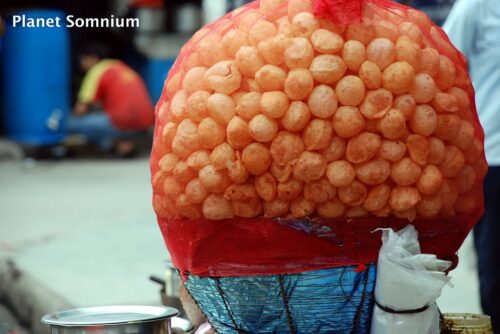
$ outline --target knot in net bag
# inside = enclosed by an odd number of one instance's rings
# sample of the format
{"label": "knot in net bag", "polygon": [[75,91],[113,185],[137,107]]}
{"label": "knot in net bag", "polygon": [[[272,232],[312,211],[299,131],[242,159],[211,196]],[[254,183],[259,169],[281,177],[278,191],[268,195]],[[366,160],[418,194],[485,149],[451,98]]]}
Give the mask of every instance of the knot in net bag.
{"label": "knot in net bag", "polygon": [[350,333],[367,332],[370,320],[377,255],[381,244],[379,235],[371,232],[378,228],[401,229],[410,222],[418,229],[423,252],[451,259],[483,211],[482,183],[487,169],[483,148],[483,133],[475,110],[474,95],[464,57],[452,46],[444,32],[419,11],[385,0],[260,0],[240,8],[198,31],[184,47],[170,72],[156,110],[156,127],[151,162],[154,206],[158,222],[175,266],[186,281],[186,286],[219,333],[249,332]]}

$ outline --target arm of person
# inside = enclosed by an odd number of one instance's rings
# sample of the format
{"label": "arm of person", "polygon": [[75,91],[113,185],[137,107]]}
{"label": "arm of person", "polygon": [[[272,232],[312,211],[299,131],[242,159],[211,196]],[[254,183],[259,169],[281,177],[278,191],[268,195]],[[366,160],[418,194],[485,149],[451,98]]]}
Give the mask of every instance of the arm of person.
{"label": "arm of person", "polygon": [[478,5],[481,0],[457,0],[454,5],[448,17],[443,26],[443,28],[456,48],[460,50],[468,59],[473,51],[476,32],[477,23],[476,21],[482,19],[477,16],[477,9]]}

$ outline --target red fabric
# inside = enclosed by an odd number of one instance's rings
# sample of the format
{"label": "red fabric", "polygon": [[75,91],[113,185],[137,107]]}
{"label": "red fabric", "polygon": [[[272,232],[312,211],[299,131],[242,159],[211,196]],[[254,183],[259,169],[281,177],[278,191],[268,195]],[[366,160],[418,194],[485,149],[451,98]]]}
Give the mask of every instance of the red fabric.
{"label": "red fabric", "polygon": [[314,12],[315,16],[329,19],[336,23],[336,24],[343,25],[358,21],[361,19],[362,9],[363,0],[317,0],[313,2],[314,8]]}
{"label": "red fabric", "polygon": [[132,6],[137,8],[142,7],[156,8],[160,8],[164,6],[165,0],[133,0]]}
{"label": "red fabric", "polygon": [[109,66],[109,67],[103,74],[99,82],[95,99],[102,103],[103,107],[110,117],[114,126],[120,129],[133,131],[144,130],[151,127],[154,123],[154,109],[145,85],[142,79],[130,68],[125,64],[121,62],[117,62]]}
{"label": "red fabric", "polygon": [[[350,265],[361,265],[376,262],[381,244],[380,234],[374,231],[379,228],[391,228],[398,230],[408,225],[409,221],[392,218],[383,219],[371,218],[361,219],[340,219],[332,220],[318,219],[310,222],[308,232],[294,228],[292,221],[279,222],[267,219],[257,219],[218,221],[200,220],[196,221],[184,220],[165,221],[159,218],[159,225],[171,255],[174,266],[180,269],[182,273],[203,276],[221,277],[228,276],[243,276],[267,274],[294,273]],[[472,224],[482,216],[483,210],[471,214],[447,219],[437,219],[412,222],[418,231],[423,253],[436,254],[439,258],[456,260],[455,255],[468,234]]]}

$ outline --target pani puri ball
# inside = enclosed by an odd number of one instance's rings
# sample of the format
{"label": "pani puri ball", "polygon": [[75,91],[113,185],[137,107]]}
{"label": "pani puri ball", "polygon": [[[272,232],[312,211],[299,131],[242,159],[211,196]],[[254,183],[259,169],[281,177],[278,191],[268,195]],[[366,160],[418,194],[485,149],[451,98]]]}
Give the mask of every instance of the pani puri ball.
{"label": "pani puri ball", "polygon": [[411,222],[412,222],[416,219],[417,215],[417,212],[415,207],[410,208],[410,209],[402,211],[392,211],[393,216],[400,219],[405,219]]}
{"label": "pani puri ball", "polygon": [[273,161],[280,166],[284,166],[296,159],[304,152],[306,148],[300,136],[291,132],[285,131],[280,131],[277,135],[273,141],[271,145],[270,151]]}
{"label": "pani puri ball", "polygon": [[392,162],[396,162],[400,160],[405,156],[407,149],[406,145],[403,141],[399,141],[383,140],[378,154],[378,157]]}
{"label": "pani puri ball", "polygon": [[446,91],[447,93],[451,94],[457,98],[458,104],[458,111],[459,115],[463,118],[465,114],[467,114],[470,110],[471,104],[469,95],[463,89],[456,87],[452,87]]}
{"label": "pani puri ball", "polygon": [[227,168],[228,163],[236,160],[235,151],[232,146],[227,143],[223,143],[214,149],[210,155],[210,160],[213,167],[217,170],[222,170]]}
{"label": "pani puri ball", "polygon": [[415,207],[421,199],[421,196],[417,189],[412,187],[405,187],[397,186],[392,189],[389,201],[389,203],[392,209],[399,212],[409,210]]}
{"label": "pani puri ball", "polygon": [[458,197],[458,190],[455,184],[451,180],[445,179],[441,188],[438,192],[438,194],[441,198],[442,202],[442,207],[444,208],[448,208],[453,207]]}
{"label": "pani puri ball", "polygon": [[165,179],[168,175],[168,173],[160,170],[153,175],[152,180],[153,191],[155,194],[164,195],[164,192],[163,187]]}
{"label": "pani puri ball", "polygon": [[238,29],[231,29],[223,36],[222,42],[224,49],[231,58],[236,58],[236,55],[241,48],[249,45],[248,34]]}
{"label": "pani puri ball", "polygon": [[346,145],[347,147],[345,140],[337,136],[333,136],[328,147],[327,147],[321,151],[322,156],[326,159],[327,162],[332,162],[340,159],[344,156],[346,149]]}
{"label": "pani puri ball", "polygon": [[379,159],[370,161],[360,164],[355,167],[356,171],[356,175],[358,179],[366,185],[374,186],[382,183],[386,181],[389,177],[391,173],[391,165],[385,160]]}
{"label": "pani puri ball", "polygon": [[448,144],[445,148],[445,153],[443,161],[438,166],[445,177],[450,178],[456,177],[461,171],[465,164],[465,158],[463,153],[457,148],[453,146],[448,146]]}
{"label": "pani puri ball", "polygon": [[246,182],[249,177],[249,174],[241,160],[241,157],[239,152],[237,152],[237,160],[228,163],[227,166],[228,175],[231,181],[237,184],[242,184]]}
{"label": "pani puri ball", "polygon": [[188,166],[198,172],[200,170],[206,166],[210,164],[210,152],[207,150],[201,150],[193,152],[187,159],[186,162]]}
{"label": "pani puri ball", "polygon": [[396,42],[400,35],[398,31],[398,29],[396,25],[390,21],[386,20],[379,20],[375,26],[375,32],[377,37],[386,38],[392,41],[392,42]]}
{"label": "pani puri ball", "polygon": [[440,67],[440,56],[438,51],[433,48],[427,47],[422,49],[421,53],[420,66],[420,71],[434,77],[439,73]]}
{"label": "pani puri ball", "polygon": [[476,175],[476,179],[478,180],[482,180],[486,177],[488,170],[488,165],[486,159],[482,159],[484,158],[480,159],[473,165]]}
{"label": "pani puri ball", "polygon": [[211,92],[212,89],[209,84],[204,78],[207,68],[203,67],[194,67],[189,70],[186,74],[183,80],[183,88],[188,96],[197,91],[204,91]]}
{"label": "pani puri ball", "polygon": [[225,51],[223,47],[221,36],[217,33],[209,33],[204,36],[199,42],[196,48],[196,52],[198,53],[200,61],[204,66],[209,67],[218,62],[226,59],[226,55]]}
{"label": "pani puri ball", "polygon": [[259,19],[261,20],[256,21],[248,33],[250,43],[256,46],[261,42],[277,35],[278,31],[277,27],[271,22],[264,19]]}
{"label": "pani puri ball", "polygon": [[430,144],[428,140],[424,137],[417,135],[412,134],[407,137],[406,142],[408,150],[409,155],[413,161],[422,166],[427,165],[428,159],[430,152]]}
{"label": "pani puri ball", "polygon": [[236,107],[234,102],[228,95],[217,93],[210,96],[207,101],[207,108],[209,116],[213,119],[221,124],[226,125],[228,124],[230,120],[234,117],[236,113],[235,109]]}
{"label": "pani puri ball", "polygon": [[382,133],[385,138],[393,140],[399,139],[405,135],[407,130],[406,125],[406,121],[405,117],[403,113],[397,109],[390,109],[385,116],[380,119],[377,124],[377,129]]}
{"label": "pani puri ball", "polygon": [[212,149],[219,145],[223,143],[225,139],[226,133],[225,129],[223,125],[215,121],[213,118],[208,117],[203,119],[198,126],[198,134],[200,141],[201,147],[208,149]]}
{"label": "pani puri ball", "polygon": [[263,207],[264,205],[264,217],[267,218],[282,217],[286,215],[289,211],[290,204],[289,201],[286,201],[277,198],[269,202],[264,202]]}
{"label": "pani puri ball", "polygon": [[317,205],[317,211],[320,216],[324,218],[338,218],[343,216],[347,209],[347,207],[338,197],[334,197],[334,198],[324,202]]}
{"label": "pani puri ball", "polygon": [[460,172],[459,174],[454,180],[457,187],[458,193],[461,195],[467,193],[472,190],[475,184],[477,177],[476,178],[476,173],[473,167],[467,164],[466,164]]}
{"label": "pani puri ball", "polygon": [[437,127],[438,122],[436,113],[434,109],[429,105],[423,104],[416,107],[414,114],[410,118],[408,123],[411,131],[424,137],[428,137],[433,134]]}
{"label": "pani puri ball", "polygon": [[307,183],[316,180],[320,179],[325,173],[327,165],[326,161],[320,154],[311,152],[305,151],[300,156],[298,160],[296,161],[293,174],[296,179]]}
{"label": "pani puri ball", "polygon": [[235,23],[238,24],[238,28],[242,31],[249,33],[252,28],[257,21],[262,18],[262,14],[259,11],[255,10],[252,10],[245,12],[245,15],[236,16],[235,19]]}
{"label": "pani puri ball", "polygon": [[392,63],[396,60],[396,48],[393,42],[386,38],[376,38],[367,45],[366,52],[367,59],[377,65],[382,72],[386,68]]}
{"label": "pani puri ball", "polygon": [[313,119],[306,127],[303,131],[302,135],[303,141],[307,150],[311,151],[316,150],[321,150],[326,148],[329,146],[331,139],[333,135],[333,127],[331,121],[320,119]]}
{"label": "pani puri ball", "polygon": [[172,177],[166,177],[164,181],[163,188],[165,195],[169,198],[173,200],[175,200],[178,196],[184,192],[184,185],[179,182]]}
{"label": "pani puri ball", "polygon": [[262,96],[260,103],[260,108],[262,113],[268,117],[276,119],[281,118],[285,115],[290,105],[290,102],[286,94],[280,91],[275,91],[271,92],[265,92]]}
{"label": "pani puri ball", "polygon": [[434,78],[438,87],[442,90],[446,90],[453,86],[456,80],[457,72],[455,65],[448,57],[441,55],[440,54],[439,70],[438,74]]}
{"label": "pani puri ball", "polygon": [[274,65],[265,65],[259,69],[257,73],[256,72],[255,78],[258,84],[263,90],[268,91],[283,91],[286,78],[287,78],[287,73],[281,68]]}
{"label": "pani puri ball", "polygon": [[200,90],[195,92],[190,95],[187,101],[187,112],[190,118],[195,121],[199,122],[208,116],[207,104],[208,100],[211,95],[209,92]]}
{"label": "pani puri ball", "polygon": [[365,47],[361,42],[354,40],[348,40],[344,45],[342,51],[342,57],[347,66],[349,70],[357,72],[361,66],[366,60],[366,51]]}
{"label": "pani puri ball", "polygon": [[425,73],[420,73],[415,76],[412,87],[409,92],[414,99],[416,103],[421,104],[429,103],[435,98],[437,93],[438,93],[438,89],[434,81],[431,76]]}
{"label": "pani puri ball", "polygon": [[314,58],[310,68],[311,73],[314,79],[318,82],[324,84],[331,84],[336,82],[342,78],[347,70],[347,66],[341,57],[334,55],[321,55]]}
{"label": "pani puri ball", "polygon": [[345,32],[346,40],[353,40],[358,41],[367,46],[375,37],[375,33],[374,28],[363,23],[353,23],[348,26]]}
{"label": "pani puri ball", "polygon": [[475,130],[472,124],[466,121],[461,120],[460,128],[456,136],[448,142],[452,145],[455,146],[463,151],[467,151],[473,143],[474,138],[475,134]]}
{"label": "pani puri ball", "polygon": [[439,168],[433,165],[427,165],[423,170],[421,175],[417,183],[417,188],[422,194],[429,195],[433,195],[438,192],[441,188],[444,182],[444,178]]}
{"label": "pani puri ball", "polygon": [[203,218],[203,215],[201,205],[191,202],[186,194],[182,194],[175,200],[175,205],[178,211],[180,216],[189,219],[194,220]]}
{"label": "pani puri ball", "polygon": [[172,99],[170,106],[170,112],[174,119],[179,120],[179,121],[187,117],[188,116],[186,108],[187,106],[187,101],[188,97],[185,91],[183,90],[179,90],[174,96]]}
{"label": "pani puri ball", "polygon": [[278,165],[278,164],[274,162],[271,164],[270,171],[271,173],[275,178],[278,182],[283,183],[289,180],[293,172],[293,167],[292,163],[289,163],[285,165]]}
{"label": "pani puri ball", "polygon": [[324,85],[319,85],[314,88],[308,99],[308,106],[310,111],[313,116],[320,118],[329,118],[334,114],[338,107],[338,103],[336,95],[334,91],[330,86]]}
{"label": "pani puri ball", "polygon": [[264,145],[260,143],[253,143],[244,148],[242,155],[242,161],[245,167],[250,174],[257,175],[263,174],[270,167],[272,160],[271,155],[268,148]]}
{"label": "pani puri ball", "polygon": [[284,91],[290,100],[303,100],[307,98],[313,90],[314,86],[314,79],[310,71],[306,69],[294,69],[289,72],[286,80],[284,84]]}
{"label": "pani puri ball", "polygon": [[459,108],[459,102],[457,98],[452,94],[446,93],[437,93],[434,98],[432,102],[432,105],[435,110],[440,113],[445,113],[447,112],[454,113],[458,112]]}
{"label": "pani puri ball", "polygon": [[297,37],[310,38],[313,33],[320,28],[320,23],[318,19],[311,13],[307,12],[303,12],[298,14],[292,19],[293,31]]}
{"label": "pani puri ball", "polygon": [[361,218],[368,217],[370,214],[370,212],[363,207],[361,206],[356,206],[348,209],[345,215],[348,218]]}
{"label": "pani puri ball", "polygon": [[378,66],[374,63],[370,61],[365,61],[361,66],[358,74],[360,78],[363,82],[366,87],[370,89],[377,89],[381,87],[382,81],[382,73]]}
{"label": "pani puri ball", "polygon": [[281,120],[281,126],[287,130],[292,131],[302,131],[309,122],[311,115],[308,106],[304,102],[300,101],[293,101],[290,106]]}
{"label": "pani puri ball", "polygon": [[333,22],[329,19],[325,18],[319,18],[320,24],[322,29],[324,29],[339,35],[341,35],[345,32],[346,28],[344,25],[338,25]]}
{"label": "pani puri ball", "polygon": [[401,36],[398,40],[396,44],[396,57],[397,61],[403,62],[403,61],[408,63],[414,68],[415,72],[419,72],[421,61],[421,49],[419,45],[406,36]]}
{"label": "pani puri ball", "polygon": [[397,185],[402,186],[408,186],[413,184],[418,181],[421,175],[421,167],[413,161],[410,158],[406,157],[397,162],[392,165],[391,174],[391,178]]}
{"label": "pani puri ball", "polygon": [[173,152],[182,158],[185,158],[200,147],[200,137],[198,132],[196,123],[195,123],[189,119],[184,119],[178,126],[176,135],[172,143]]}
{"label": "pani puri ball", "polygon": [[477,208],[476,197],[474,194],[469,194],[465,195],[459,196],[454,206],[455,209],[458,214],[468,214],[473,213],[476,209]]}
{"label": "pani puri ball", "polygon": [[265,201],[270,202],[275,199],[277,188],[277,183],[274,177],[268,172],[255,178],[255,189],[258,195]]}
{"label": "pani puri ball", "polygon": [[240,73],[245,76],[250,78],[254,78],[256,74],[265,64],[263,58],[261,57],[257,48],[252,46],[245,46],[240,48],[235,57],[235,64]]}
{"label": "pani puri ball", "polygon": [[326,170],[326,176],[331,185],[335,187],[343,187],[347,186],[353,182],[356,176],[356,171],[352,164],[347,161],[343,160],[340,160],[329,163]]}
{"label": "pani puri ball", "polygon": [[160,170],[166,173],[171,173],[175,166],[179,161],[179,157],[176,155],[172,153],[167,153],[159,162],[159,164]]}
{"label": "pani puri ball", "polygon": [[365,129],[366,123],[364,118],[358,108],[346,106],[341,106],[343,107],[338,108],[333,117],[333,127],[335,131],[339,136],[343,138],[347,138],[352,137],[357,135]]}
{"label": "pani puri ball", "polygon": [[472,164],[476,162],[482,157],[484,150],[483,144],[481,142],[478,138],[474,138],[472,142],[471,146],[465,153],[467,163]]}
{"label": "pani puri ball", "polygon": [[276,65],[280,65],[284,63],[284,55],[286,50],[291,44],[291,39],[281,34],[274,37],[263,41],[259,43],[258,48],[260,54],[268,64]]}
{"label": "pani puri ball", "polygon": [[379,150],[381,145],[382,140],[378,135],[371,133],[367,132],[363,132],[356,136],[349,139],[347,146],[346,152],[346,156],[347,160],[353,163],[361,163],[366,162],[370,160],[375,157]]}
{"label": "pani puri ball", "polygon": [[408,92],[412,86],[415,75],[415,72],[412,66],[407,62],[394,62],[386,68],[383,72],[383,87],[391,92],[395,94],[402,94]]}
{"label": "pani puri ball", "polygon": [[169,83],[170,84],[165,87],[166,93],[167,91],[167,96],[171,98],[174,94],[180,90],[182,86],[182,82],[184,74],[183,71],[179,71],[172,76],[168,78]]}
{"label": "pani puri ball", "polygon": [[222,61],[217,63],[207,70],[204,76],[204,78],[215,92],[223,94],[228,95],[232,94],[240,88],[242,77],[239,71],[233,61]]}
{"label": "pani puri ball", "polygon": [[232,201],[233,211],[234,209],[235,216],[243,218],[254,218],[260,215],[262,211],[262,203],[259,198],[247,201]]}
{"label": "pani puri ball", "polygon": [[340,103],[347,106],[357,106],[362,102],[365,97],[365,87],[362,80],[356,76],[349,75],[342,78],[337,84],[335,90],[336,95]]}
{"label": "pani puri ball", "polygon": [[374,187],[368,192],[367,196],[363,205],[368,211],[372,212],[376,212],[384,209],[389,199],[391,192],[391,187],[385,183],[383,183]]}
{"label": "pani puri ball", "polygon": [[429,148],[428,163],[431,164],[437,165],[444,159],[445,151],[445,146],[442,140],[438,138],[434,137],[430,137],[429,139],[428,137],[429,144]]}
{"label": "pani puri ball", "polygon": [[290,21],[292,21],[294,17],[298,14],[302,12],[307,12],[312,13],[313,11],[313,7],[312,0],[289,0],[288,3],[288,17]]}
{"label": "pani puri ball", "polygon": [[204,202],[204,200],[208,197],[209,193],[198,178],[191,180],[186,186],[185,193],[187,197],[188,200],[192,203],[200,204]]}
{"label": "pani puri ball", "polygon": [[373,215],[380,218],[385,218],[390,216],[392,210],[389,204],[387,203],[384,207],[384,208],[378,211],[372,212]]}
{"label": "pani puri ball", "polygon": [[290,202],[290,208],[291,216],[295,218],[307,217],[313,213],[315,208],[315,202],[313,201],[308,200],[302,196],[300,196]]}
{"label": "pani puri ball", "polygon": [[394,99],[393,108],[397,109],[403,113],[407,121],[408,120],[413,116],[413,115],[416,108],[416,102],[412,95],[408,94],[404,94],[400,95]]}
{"label": "pani puri ball", "polygon": [[231,97],[236,105],[237,105],[241,97],[247,93],[248,92],[243,91],[239,91],[237,92],[236,92],[232,94],[231,93]]}
{"label": "pani puri ball", "polygon": [[315,30],[311,36],[311,41],[314,48],[318,53],[323,54],[335,54],[339,53],[342,49],[344,45],[344,41],[341,36],[328,30],[324,29]]}
{"label": "pani puri ball", "polygon": [[227,188],[224,193],[224,198],[233,201],[250,201],[258,198],[258,195],[253,184],[249,183],[243,184],[234,184]]}
{"label": "pani puri ball", "polygon": [[316,203],[321,203],[328,200],[333,198],[336,194],[336,190],[330,183],[327,178],[323,177],[318,180],[312,181],[308,183],[304,184],[303,194],[305,199],[312,201]]}
{"label": "pani puri ball", "polygon": [[262,92],[262,90],[256,80],[248,78],[243,78],[242,80],[241,87],[240,87],[243,93],[250,92]]}
{"label": "pani puri ball", "polygon": [[393,97],[392,93],[385,89],[376,89],[378,90],[369,91],[360,107],[361,113],[368,119],[378,119],[384,117],[391,108],[393,101]]}
{"label": "pani puri ball", "polygon": [[403,35],[407,36],[413,41],[417,43],[417,45],[421,45],[423,40],[423,35],[421,30],[415,23],[407,21],[403,22],[399,25],[399,32]]}
{"label": "pani puri ball", "polygon": [[215,220],[221,220],[230,219],[234,218],[234,211],[231,202],[226,199],[220,194],[210,194],[205,200],[202,207],[203,215],[206,219]]}
{"label": "pani puri ball", "polygon": [[249,121],[255,117],[256,115],[260,114],[260,101],[263,94],[256,92],[250,92],[245,94],[239,99],[235,109],[236,113],[244,119],[244,120]]}
{"label": "pani puri ball", "polygon": [[251,120],[249,124],[249,128],[250,134],[256,141],[264,143],[272,141],[276,137],[279,128],[278,123],[274,120],[263,114],[261,114],[256,116]]}
{"label": "pani puri ball", "polygon": [[435,136],[443,140],[451,140],[455,138],[459,132],[461,127],[461,121],[460,117],[454,114],[437,114],[437,124],[435,132]]}
{"label": "pani puri ball", "polygon": [[297,180],[293,178],[290,178],[289,180],[283,183],[279,183],[277,187],[277,194],[279,199],[283,200],[290,201],[296,198],[301,194],[303,186],[301,181]]}
{"label": "pani puri ball", "polygon": [[442,198],[438,195],[433,195],[431,196],[423,196],[422,199],[416,206],[417,213],[419,217],[424,218],[432,218],[438,216],[441,210],[442,206]]}
{"label": "pani puri ball", "polygon": [[199,174],[199,178],[204,187],[211,193],[223,193],[232,183],[228,176],[227,171],[223,170],[216,170],[213,165],[208,165],[200,170]]}
{"label": "pani puri ball", "polygon": [[179,161],[175,166],[172,171],[173,178],[179,182],[185,184],[192,180],[193,179],[197,176],[197,173],[187,165],[186,161]]}
{"label": "pani puri ball", "polygon": [[363,204],[367,196],[368,192],[366,186],[362,183],[356,180],[354,180],[350,185],[343,187],[338,188],[338,195],[341,201],[350,206],[358,206]]}
{"label": "pani puri ball", "polygon": [[251,136],[248,123],[242,118],[236,115],[228,124],[227,129],[227,141],[233,148],[238,149],[242,149],[252,142],[253,142],[253,137]]}
{"label": "pani puri ball", "polygon": [[313,61],[314,55],[314,49],[310,42],[305,38],[300,37],[292,38],[291,45],[285,50],[285,62],[287,66],[291,69],[304,68],[308,69]]}
{"label": "pani puri ball", "polygon": [[173,219],[179,216],[176,208],[174,202],[168,199],[158,195],[155,195],[153,199],[153,206],[156,213],[160,218],[167,219]]}

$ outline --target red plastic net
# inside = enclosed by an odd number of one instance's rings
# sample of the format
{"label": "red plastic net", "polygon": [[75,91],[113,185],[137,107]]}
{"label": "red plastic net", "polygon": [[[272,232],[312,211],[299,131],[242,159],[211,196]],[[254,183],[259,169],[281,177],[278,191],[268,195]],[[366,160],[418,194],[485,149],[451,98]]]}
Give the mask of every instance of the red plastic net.
{"label": "red plastic net", "polygon": [[465,59],[452,45],[443,31],[421,12],[386,0],[262,0],[244,6],[200,30],[183,48],[169,75],[156,109],[156,127],[151,162],[154,206],[160,227],[175,266],[183,272],[201,276],[232,276],[288,273],[375,262],[380,246],[380,235],[373,230],[389,227],[399,229],[412,222],[419,232],[423,251],[445,258],[453,257],[468,233],[483,213],[482,183],[487,169],[483,146],[484,135],[478,119]]}

